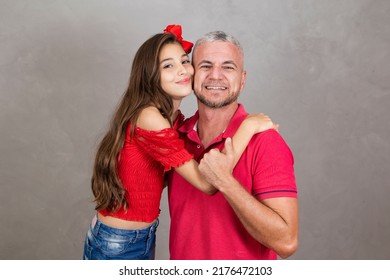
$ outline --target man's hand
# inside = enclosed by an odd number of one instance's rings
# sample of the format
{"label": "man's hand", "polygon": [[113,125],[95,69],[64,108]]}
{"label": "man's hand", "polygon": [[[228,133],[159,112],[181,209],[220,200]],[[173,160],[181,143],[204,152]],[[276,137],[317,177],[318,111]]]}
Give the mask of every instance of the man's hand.
{"label": "man's hand", "polygon": [[298,244],[298,203],[296,198],[283,197],[271,198],[260,201],[243,187],[232,175],[233,165],[233,146],[230,139],[226,139],[224,153],[219,152],[219,150],[212,150],[204,156],[199,165],[199,170],[206,180],[222,193],[227,201],[230,205],[243,225],[250,235],[265,246],[275,251],[280,257],[285,258],[291,255],[296,251]]}
{"label": "man's hand", "polygon": [[217,149],[213,149],[206,153],[203,158],[200,162],[199,166],[199,170],[204,178],[217,189],[223,188],[226,184],[228,178],[232,176],[232,172],[234,167],[234,149],[232,143],[231,138],[227,138],[225,142],[225,149],[224,154]]}

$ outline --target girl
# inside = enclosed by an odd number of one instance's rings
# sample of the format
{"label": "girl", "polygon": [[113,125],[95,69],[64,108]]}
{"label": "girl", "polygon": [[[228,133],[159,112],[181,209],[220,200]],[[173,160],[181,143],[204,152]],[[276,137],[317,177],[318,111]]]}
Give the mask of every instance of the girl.
{"label": "girl", "polygon": [[[84,259],[154,259],[155,242],[161,196],[164,184],[164,173],[172,168],[198,189],[211,195],[217,190],[202,178],[197,168],[197,163],[185,149],[184,144],[175,130],[185,118],[178,109],[182,99],[192,92],[192,78],[194,71],[189,59],[192,43],[185,41],[181,38],[181,27],[177,25],[169,25],[164,33],[156,34],[145,42],[136,53],[133,63],[128,87],[114,115],[107,133],[98,147],[92,177],[92,190],[95,198],[97,214],[94,218],[86,236],[84,250]],[[232,140],[235,148],[235,158],[237,162],[253,134],[272,128],[277,128],[267,116],[260,114],[246,118]]]}

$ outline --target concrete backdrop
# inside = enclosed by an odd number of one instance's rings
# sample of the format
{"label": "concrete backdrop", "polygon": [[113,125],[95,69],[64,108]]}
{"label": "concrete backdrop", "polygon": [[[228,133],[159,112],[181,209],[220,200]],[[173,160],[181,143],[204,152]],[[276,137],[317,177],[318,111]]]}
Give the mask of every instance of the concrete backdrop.
{"label": "concrete backdrop", "polygon": [[[91,168],[96,146],[119,99],[126,87],[133,55],[142,42],[171,23],[182,24],[185,39],[194,41],[206,32],[220,29],[232,33],[242,42],[246,53],[247,85],[240,99],[249,112],[265,112],[281,125],[281,133],[294,152],[300,207],[300,247],[292,259],[390,259],[390,127],[390,0],[338,0],[320,1],[298,0],[197,1],[93,0],[0,0],[0,259],[81,259],[84,236],[94,212],[90,187]],[[168,259],[169,218],[165,191],[158,235],[157,259]],[[188,117],[196,110],[195,98],[189,97],[183,103],[182,110]]]}

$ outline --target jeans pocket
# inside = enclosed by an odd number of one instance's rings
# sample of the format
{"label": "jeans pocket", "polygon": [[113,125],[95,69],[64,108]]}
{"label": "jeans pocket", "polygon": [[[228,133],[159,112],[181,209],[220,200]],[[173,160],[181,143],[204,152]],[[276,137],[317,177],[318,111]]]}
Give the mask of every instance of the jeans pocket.
{"label": "jeans pocket", "polygon": [[101,251],[107,258],[112,259],[140,260],[145,260],[154,259],[155,255],[155,233],[148,235],[142,237],[144,238],[139,238],[130,240],[126,240],[116,239],[112,236],[108,238],[103,241],[99,241],[99,248]]}
{"label": "jeans pocket", "polygon": [[117,239],[115,235],[107,236],[99,236],[99,234],[96,238],[97,244],[97,246],[101,252],[109,258],[112,258],[119,257],[127,252],[131,246],[132,242],[129,240],[118,238]]}

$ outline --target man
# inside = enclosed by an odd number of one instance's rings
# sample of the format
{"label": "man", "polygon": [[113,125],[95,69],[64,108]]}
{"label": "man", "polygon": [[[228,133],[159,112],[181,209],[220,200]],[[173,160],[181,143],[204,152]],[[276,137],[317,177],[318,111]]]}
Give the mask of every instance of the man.
{"label": "man", "polygon": [[168,195],[171,219],[170,238],[170,259],[276,259],[278,255],[284,259],[296,252],[298,240],[298,209],[297,194],[293,166],[293,156],[289,148],[280,135],[273,129],[255,135],[232,172],[233,161],[231,144],[226,146],[226,154],[220,153],[227,137],[232,137],[247,114],[237,99],[245,84],[246,76],[244,69],[243,51],[238,41],[231,36],[219,31],[209,33],[196,42],[193,54],[193,65],[195,69],[194,90],[198,100],[198,112],[178,129],[186,144],[186,148],[200,163],[199,167],[202,173],[219,191],[214,196],[209,196],[197,190],[176,173],[172,173],[169,179]]}

